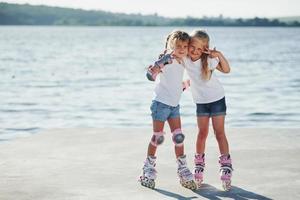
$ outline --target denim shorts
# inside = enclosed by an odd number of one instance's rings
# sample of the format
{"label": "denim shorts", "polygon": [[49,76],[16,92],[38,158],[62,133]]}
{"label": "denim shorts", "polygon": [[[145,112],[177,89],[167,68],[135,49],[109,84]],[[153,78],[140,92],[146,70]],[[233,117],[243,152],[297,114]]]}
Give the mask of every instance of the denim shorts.
{"label": "denim shorts", "polygon": [[197,111],[196,109],[197,116],[211,116],[226,115],[226,106],[225,97],[223,97],[223,98],[217,101],[210,103],[200,104],[196,104],[197,106]]}
{"label": "denim shorts", "polygon": [[180,113],[179,111],[180,107],[178,104],[176,107],[170,106],[160,102],[153,100],[150,108],[151,112],[152,119],[164,122],[171,118],[178,118],[180,117]]}

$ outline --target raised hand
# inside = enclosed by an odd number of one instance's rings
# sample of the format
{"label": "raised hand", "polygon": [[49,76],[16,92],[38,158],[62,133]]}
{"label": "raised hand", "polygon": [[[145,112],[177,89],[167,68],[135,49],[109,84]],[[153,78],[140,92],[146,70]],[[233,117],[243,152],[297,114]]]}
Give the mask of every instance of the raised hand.
{"label": "raised hand", "polygon": [[167,53],[167,49],[166,49],[162,52],[164,53],[159,54],[158,60],[159,59],[161,58]]}
{"label": "raised hand", "polygon": [[[160,59],[167,54],[167,49],[166,51],[165,49],[164,52],[160,54],[158,58]],[[168,54],[170,54],[172,59],[176,58],[175,54],[174,56],[174,51],[172,51],[169,53]]]}
{"label": "raised hand", "polygon": [[216,50],[216,47],[212,48],[214,49],[204,48],[206,49],[202,52],[209,55],[209,57],[214,58],[219,56],[220,52]]}

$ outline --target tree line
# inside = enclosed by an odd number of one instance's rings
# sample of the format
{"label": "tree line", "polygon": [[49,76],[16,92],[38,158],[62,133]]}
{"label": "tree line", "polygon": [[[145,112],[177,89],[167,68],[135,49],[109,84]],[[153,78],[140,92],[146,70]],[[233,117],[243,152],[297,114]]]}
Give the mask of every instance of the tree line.
{"label": "tree line", "polygon": [[229,18],[225,18],[221,15],[218,17],[210,17],[196,18],[192,17],[180,18],[170,18],[159,16],[156,14],[151,15],[131,14],[115,13],[103,11],[89,10],[44,6],[35,6],[27,4],[18,4],[0,3],[0,25],[61,25],[84,26],[238,26],[256,26],[279,27],[300,27],[300,23],[297,21],[287,22],[283,22],[277,19],[261,18],[257,17],[250,19],[244,19],[240,18],[236,19]]}

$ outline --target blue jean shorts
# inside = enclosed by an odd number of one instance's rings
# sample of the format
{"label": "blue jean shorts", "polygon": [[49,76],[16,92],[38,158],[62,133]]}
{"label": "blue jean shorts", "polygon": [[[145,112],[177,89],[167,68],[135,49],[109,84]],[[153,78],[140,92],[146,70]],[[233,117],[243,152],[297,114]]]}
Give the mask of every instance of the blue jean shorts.
{"label": "blue jean shorts", "polygon": [[226,104],[225,97],[223,97],[223,98],[217,101],[209,103],[201,104],[196,104],[197,106],[197,111],[196,109],[197,116],[211,116],[226,115]]}
{"label": "blue jean shorts", "polygon": [[180,113],[179,111],[180,107],[178,104],[176,107],[170,106],[160,102],[153,100],[150,108],[151,112],[152,119],[164,122],[171,118],[178,118],[180,117]]}

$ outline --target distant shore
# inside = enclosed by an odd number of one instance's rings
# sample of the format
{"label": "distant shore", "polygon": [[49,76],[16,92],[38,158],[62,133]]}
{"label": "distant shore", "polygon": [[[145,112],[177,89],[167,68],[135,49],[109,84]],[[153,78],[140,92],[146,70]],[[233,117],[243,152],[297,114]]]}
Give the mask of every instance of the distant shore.
{"label": "distant shore", "polygon": [[0,1],[0,10],[1,16],[0,21],[0,25],[55,25],[78,26],[188,26],[197,27],[201,26],[242,27],[300,27],[300,17],[297,16],[293,17],[271,18],[266,18],[256,17],[247,19],[241,18],[229,18],[221,15],[217,17],[207,17],[197,18],[193,17],[179,18],[173,18],[163,17],[155,14],[150,15],[115,13],[98,10],[88,10],[57,7],[47,6],[41,5],[37,6],[28,4],[19,4],[1,3]]}
{"label": "distant shore", "polygon": [[[218,172],[218,150],[216,141],[211,130],[208,138],[206,148],[206,166],[204,183],[202,188],[196,191],[190,191],[180,186],[176,173],[176,165],[171,138],[168,129],[165,142],[157,151],[157,166],[158,176],[155,190],[150,190],[139,185],[137,179],[140,174],[148,143],[151,136],[151,130],[145,129],[116,129],[112,128],[106,129],[51,129],[32,136],[18,138],[14,140],[1,143],[0,148],[1,164],[0,199],[12,200],[17,199],[49,199],[53,200],[64,199],[128,199],[168,199],[172,198],[179,199],[223,199],[227,198],[238,199],[300,199],[299,189],[300,185],[299,159],[300,145],[300,129],[281,129],[231,128],[227,130],[227,136],[229,140],[234,169],[232,190],[228,192],[222,192]],[[189,167],[193,168],[194,141],[196,137],[197,129],[184,129],[186,137],[185,146]]]}

